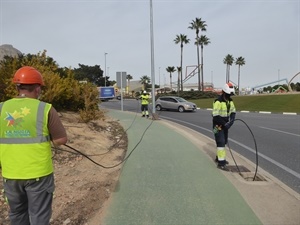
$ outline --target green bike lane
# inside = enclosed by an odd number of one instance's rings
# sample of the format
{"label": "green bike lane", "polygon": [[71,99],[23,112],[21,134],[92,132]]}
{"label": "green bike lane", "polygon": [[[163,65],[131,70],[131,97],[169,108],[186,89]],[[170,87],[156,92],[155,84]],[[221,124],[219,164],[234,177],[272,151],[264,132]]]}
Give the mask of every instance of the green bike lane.
{"label": "green bike lane", "polygon": [[232,184],[216,166],[210,158],[194,144],[173,129],[166,126],[158,120],[152,120],[141,118],[139,114],[110,110],[108,115],[119,120],[128,134],[128,146],[127,155],[134,151],[123,165],[118,184],[112,195],[111,200],[101,224],[106,225],[196,225],[203,224],[207,225],[224,224],[239,225],[262,224],[240,194]]}

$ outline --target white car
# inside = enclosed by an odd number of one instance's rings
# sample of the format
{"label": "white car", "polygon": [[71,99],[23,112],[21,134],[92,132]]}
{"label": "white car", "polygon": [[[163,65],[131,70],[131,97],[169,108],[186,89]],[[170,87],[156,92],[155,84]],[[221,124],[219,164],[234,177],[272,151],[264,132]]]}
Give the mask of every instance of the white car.
{"label": "white car", "polygon": [[189,111],[196,111],[197,109],[197,107],[195,103],[189,102],[184,99],[180,97],[174,96],[162,96],[157,99],[155,105],[157,111],[160,111],[165,109],[168,110],[175,110],[180,112]]}

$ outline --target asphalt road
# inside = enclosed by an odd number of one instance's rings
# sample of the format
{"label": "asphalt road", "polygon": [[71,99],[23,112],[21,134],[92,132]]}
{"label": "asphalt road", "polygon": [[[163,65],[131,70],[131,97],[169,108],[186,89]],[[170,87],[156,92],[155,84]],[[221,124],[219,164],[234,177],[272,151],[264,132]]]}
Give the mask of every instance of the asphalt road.
{"label": "asphalt road", "polygon": [[[256,164],[258,158],[258,166],[265,170],[278,179],[300,194],[300,115],[294,115],[273,114],[247,113],[237,112],[236,118],[243,121],[237,120],[230,130],[229,135],[229,145],[231,149],[247,158]],[[172,121],[188,127],[213,139],[212,128],[212,124],[211,111],[203,109],[201,109],[196,112],[188,112],[182,113],[170,111],[156,111],[160,118]],[[124,100],[121,108],[121,101],[113,101],[101,103],[101,107],[135,112],[140,114],[140,102],[136,100]],[[258,152],[258,157],[257,157],[256,152]],[[249,131],[248,127],[250,128],[251,132]],[[255,137],[252,136],[251,131]],[[150,112],[152,107],[150,106]]]}

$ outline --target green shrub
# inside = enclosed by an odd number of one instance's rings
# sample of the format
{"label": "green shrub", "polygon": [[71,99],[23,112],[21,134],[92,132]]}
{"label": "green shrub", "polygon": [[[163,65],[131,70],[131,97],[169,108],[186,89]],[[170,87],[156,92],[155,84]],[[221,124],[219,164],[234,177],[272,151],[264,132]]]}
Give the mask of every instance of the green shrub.
{"label": "green shrub", "polygon": [[100,111],[98,105],[100,101],[98,97],[99,95],[97,88],[89,83],[85,84],[83,84],[81,89],[83,98],[84,106],[83,108],[79,110],[81,118],[83,122],[87,122],[92,120],[103,119],[104,117],[104,115],[102,111]]}
{"label": "green shrub", "polygon": [[16,86],[11,82],[14,74],[21,66],[31,66],[37,69],[43,76],[45,85],[40,100],[51,103],[58,111],[61,110],[79,112],[82,120],[85,122],[96,119],[103,118],[103,114],[99,109],[98,91],[95,85],[90,83],[84,84],[79,84],[79,82],[73,78],[73,71],[70,69],[60,69],[54,60],[46,55],[46,51],[43,52],[36,55],[29,54],[25,56],[17,57],[5,57],[0,63],[0,102],[7,100],[16,96],[17,95]]}

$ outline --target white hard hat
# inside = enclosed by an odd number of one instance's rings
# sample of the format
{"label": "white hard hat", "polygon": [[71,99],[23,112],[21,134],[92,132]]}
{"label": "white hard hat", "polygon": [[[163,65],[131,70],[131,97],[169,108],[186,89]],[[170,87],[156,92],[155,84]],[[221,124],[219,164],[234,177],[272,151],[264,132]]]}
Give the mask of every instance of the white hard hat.
{"label": "white hard hat", "polygon": [[145,95],[147,93],[145,89],[143,92]]}
{"label": "white hard hat", "polygon": [[229,82],[224,85],[222,90],[227,94],[233,94],[234,96],[235,90],[234,89],[234,85],[231,83]]}

